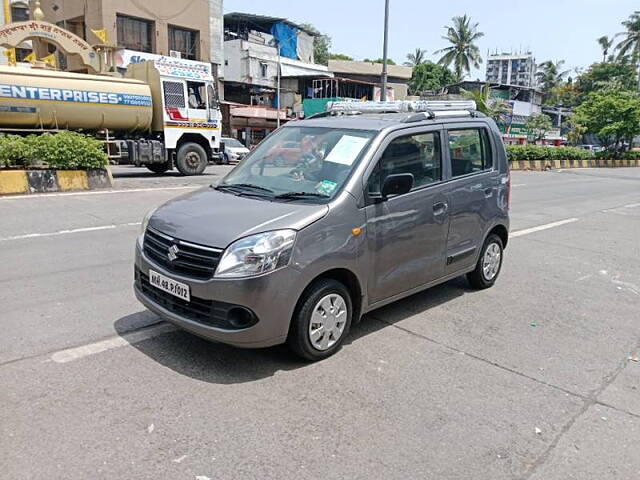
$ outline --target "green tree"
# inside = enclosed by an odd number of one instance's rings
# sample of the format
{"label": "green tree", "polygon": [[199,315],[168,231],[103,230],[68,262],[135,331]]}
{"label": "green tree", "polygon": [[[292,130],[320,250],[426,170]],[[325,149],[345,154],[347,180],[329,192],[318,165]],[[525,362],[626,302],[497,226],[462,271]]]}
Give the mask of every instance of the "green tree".
{"label": "green tree", "polygon": [[611,38],[605,35],[598,38],[597,41],[601,48],[603,53],[603,59],[602,61],[603,63],[607,61],[608,54],[614,42],[613,38]]}
{"label": "green tree", "polygon": [[478,89],[479,90],[462,90],[463,95],[467,98],[475,101],[477,110],[491,118],[498,123],[498,122],[505,122],[505,116],[509,110],[509,105],[505,100],[497,98],[491,98],[491,91],[490,84],[488,83]]}
{"label": "green tree", "polygon": [[314,48],[314,60],[316,64],[328,65],[328,63],[332,41],[330,36],[323,34],[311,24],[305,23],[307,24],[301,24],[302,27],[314,33],[315,35],[313,40]]}
{"label": "green tree", "polygon": [[569,71],[567,70],[562,71],[561,69],[565,62],[562,60],[554,62],[550,60],[548,60],[539,65],[536,74],[537,79],[542,91],[545,96],[549,96],[554,88],[561,86],[564,82],[565,77],[568,75]]}
{"label": "green tree", "polygon": [[579,91],[584,97],[590,93],[610,88],[622,90],[633,90],[635,87],[635,67],[631,64],[617,61],[615,62],[605,62],[592,65],[588,70],[577,79],[576,84]]}
{"label": "green tree", "polygon": [[[383,58],[373,59],[366,58],[362,61],[372,63],[377,63],[382,64],[383,62]],[[393,59],[388,58],[387,61],[387,65],[396,65],[395,61],[391,60]]]}
{"label": "green tree", "polygon": [[412,95],[421,95],[427,91],[440,90],[450,84],[455,83],[456,79],[453,73],[447,68],[429,61],[419,64],[413,68],[412,77],[409,83],[409,93]]}
{"label": "green tree", "polygon": [[591,93],[583,104],[576,108],[570,120],[572,124],[581,126],[585,132],[595,134],[605,148],[617,155],[624,150],[623,145],[625,141],[631,143],[632,139],[640,133],[640,99],[634,92],[611,90]]}
{"label": "green tree", "polygon": [[615,47],[618,52],[618,58],[621,59],[628,56],[638,69],[638,87],[640,90],[640,11],[635,11],[627,20],[622,22],[622,24],[626,29],[626,31],[616,34],[616,37],[624,37]]}
{"label": "green tree", "polygon": [[460,16],[456,16],[452,18],[453,26],[445,26],[447,34],[441,38],[448,41],[451,45],[435,52],[437,54],[443,54],[438,63],[449,68],[452,64],[457,81],[462,81],[465,75],[470,73],[471,67],[478,68],[482,62],[480,52],[475,42],[485,34],[478,31],[478,23],[471,23],[471,18],[466,15]]}
{"label": "green tree", "polygon": [[532,114],[527,120],[525,124],[526,129],[532,134],[534,142],[535,141],[543,140],[547,132],[553,128],[552,123],[550,117],[544,114]]}
{"label": "green tree", "polygon": [[340,60],[353,61],[353,57],[350,56],[345,54],[334,53],[330,53],[328,56],[329,61],[330,60]]}
{"label": "green tree", "polygon": [[427,54],[426,50],[420,49],[421,48],[416,48],[415,52],[407,54],[407,61],[403,63],[406,66],[415,67],[424,63],[426,59],[426,54]]}

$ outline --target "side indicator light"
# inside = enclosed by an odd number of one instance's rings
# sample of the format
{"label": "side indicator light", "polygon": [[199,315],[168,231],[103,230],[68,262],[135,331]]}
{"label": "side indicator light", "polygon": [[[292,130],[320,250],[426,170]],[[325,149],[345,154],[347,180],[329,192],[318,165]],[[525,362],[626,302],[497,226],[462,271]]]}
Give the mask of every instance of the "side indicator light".
{"label": "side indicator light", "polygon": [[361,234],[362,233],[362,229],[358,227],[355,227],[354,229],[353,227],[351,231],[352,235],[357,236]]}

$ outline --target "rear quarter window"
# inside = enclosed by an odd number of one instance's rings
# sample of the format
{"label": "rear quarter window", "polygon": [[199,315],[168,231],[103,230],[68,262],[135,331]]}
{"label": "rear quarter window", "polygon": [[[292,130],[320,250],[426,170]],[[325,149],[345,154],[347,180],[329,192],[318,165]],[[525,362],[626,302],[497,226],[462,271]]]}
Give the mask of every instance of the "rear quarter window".
{"label": "rear quarter window", "polygon": [[453,177],[457,177],[490,169],[493,165],[491,149],[487,130],[483,128],[467,128],[469,129],[448,130],[449,146],[449,150]]}

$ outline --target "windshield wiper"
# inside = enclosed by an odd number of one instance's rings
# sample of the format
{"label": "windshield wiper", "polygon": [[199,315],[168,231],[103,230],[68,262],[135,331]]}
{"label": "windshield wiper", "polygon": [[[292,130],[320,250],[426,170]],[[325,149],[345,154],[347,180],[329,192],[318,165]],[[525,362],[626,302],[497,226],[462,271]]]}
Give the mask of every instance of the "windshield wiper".
{"label": "windshield wiper", "polygon": [[328,195],[314,192],[288,192],[274,196],[274,199],[287,199],[308,198],[330,198]]}
{"label": "windshield wiper", "polygon": [[233,189],[237,190],[250,189],[257,190],[262,192],[273,193],[273,190],[268,188],[253,184],[245,183],[240,183],[236,184],[220,184],[213,188],[220,189]]}

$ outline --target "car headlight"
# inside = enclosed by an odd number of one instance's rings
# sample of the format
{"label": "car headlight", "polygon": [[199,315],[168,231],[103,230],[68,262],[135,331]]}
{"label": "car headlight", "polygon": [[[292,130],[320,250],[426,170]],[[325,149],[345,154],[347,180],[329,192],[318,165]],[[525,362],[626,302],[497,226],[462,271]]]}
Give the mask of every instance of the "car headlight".
{"label": "car headlight", "polygon": [[290,260],[296,236],[296,231],[287,229],[261,233],[243,238],[231,244],[225,251],[219,263],[215,276],[221,278],[247,277],[267,273],[288,265]]}
{"label": "car headlight", "polygon": [[141,224],[141,234],[144,234],[147,228],[150,219],[157,209],[157,207],[152,209],[145,215],[145,216]]}

